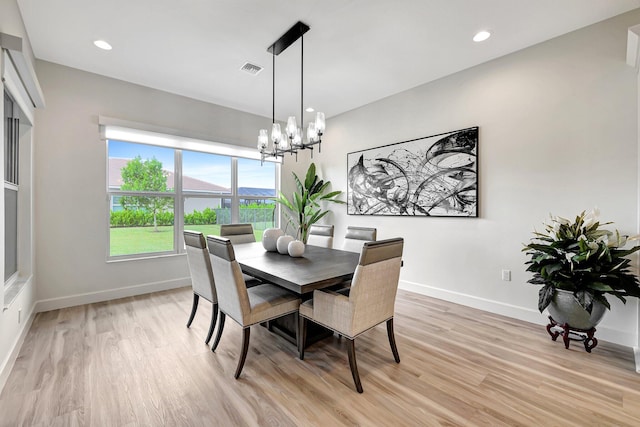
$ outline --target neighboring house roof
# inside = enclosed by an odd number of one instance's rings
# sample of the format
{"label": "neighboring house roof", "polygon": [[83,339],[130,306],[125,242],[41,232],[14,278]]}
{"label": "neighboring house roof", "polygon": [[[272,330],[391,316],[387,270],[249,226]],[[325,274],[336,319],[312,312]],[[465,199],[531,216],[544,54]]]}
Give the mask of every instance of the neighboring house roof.
{"label": "neighboring house roof", "polygon": [[[192,191],[203,191],[221,193],[230,193],[231,189],[187,176],[183,176],[184,187]],[[109,158],[109,188],[120,188],[123,183],[121,175],[121,169],[126,166],[130,159],[118,158]],[[174,185],[174,173],[166,170],[167,178],[167,185],[168,189],[173,189]]]}
{"label": "neighboring house roof", "polygon": [[275,189],[260,188],[248,187],[238,187],[238,196],[254,196],[271,197],[275,197]]}

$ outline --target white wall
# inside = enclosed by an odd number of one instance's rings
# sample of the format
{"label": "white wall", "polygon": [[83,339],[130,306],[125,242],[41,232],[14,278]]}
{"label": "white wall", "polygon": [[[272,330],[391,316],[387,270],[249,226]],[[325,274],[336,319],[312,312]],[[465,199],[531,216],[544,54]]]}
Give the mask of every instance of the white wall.
{"label": "white wall", "polygon": [[132,261],[106,262],[107,252],[109,205],[106,193],[106,147],[99,134],[98,119],[100,115],[179,130],[185,135],[226,143],[254,147],[258,129],[267,125],[271,120],[256,116],[50,63],[38,61],[36,66],[47,104],[46,109],[37,112],[35,163],[36,230],[40,237],[36,243],[38,287],[38,311],[190,284],[186,257],[182,255]]}
{"label": "white wall", "polygon": [[[627,28],[640,22],[640,9],[495,60],[329,119],[321,153],[313,156],[322,176],[331,179],[334,189],[346,190],[346,155],[350,152],[473,126],[479,126],[479,218],[371,217],[346,215],[346,207],[332,208],[338,246],[347,225],[376,226],[380,239],[398,236],[406,238],[401,287],[533,322],[546,323],[546,318],[537,311],[537,287],[526,283],[530,276],[525,270],[522,246],[550,213],[570,216],[599,205],[604,220],[613,221],[623,234],[635,234],[637,230],[638,196],[637,80],[633,69],[625,64]],[[634,301],[624,306],[610,298],[613,308],[598,328],[599,338],[631,346],[638,345],[638,304]],[[283,170],[283,191],[292,191],[291,170],[303,173],[308,163],[308,155],[301,155],[298,162],[287,161]],[[512,270],[512,282],[501,281],[501,269]]]}
{"label": "white wall", "polygon": [[[0,391],[2,389],[22,341],[31,323],[35,299],[35,280],[28,280],[15,300],[4,311],[3,297],[3,289],[0,287]],[[0,4],[0,32],[23,38],[23,52],[28,62],[33,63],[33,56],[31,48],[17,4],[14,0],[3,0]],[[0,223],[4,224],[4,197],[0,197]],[[23,262],[30,265],[32,261],[31,253],[23,254],[21,256]],[[0,259],[4,260],[4,244],[0,248]],[[21,145],[31,139],[31,135],[27,135],[21,141]],[[4,165],[4,156],[0,149],[0,165]],[[0,266],[1,277],[4,277],[4,261]],[[0,122],[0,135],[4,134],[4,123]],[[4,226],[0,226],[0,234],[4,242]],[[0,103],[0,116],[3,116],[4,103]],[[0,82],[0,93],[4,93],[4,84]],[[0,55],[0,69],[2,69],[2,55]],[[21,157],[21,163],[29,160]],[[21,195],[28,192],[21,192]]]}

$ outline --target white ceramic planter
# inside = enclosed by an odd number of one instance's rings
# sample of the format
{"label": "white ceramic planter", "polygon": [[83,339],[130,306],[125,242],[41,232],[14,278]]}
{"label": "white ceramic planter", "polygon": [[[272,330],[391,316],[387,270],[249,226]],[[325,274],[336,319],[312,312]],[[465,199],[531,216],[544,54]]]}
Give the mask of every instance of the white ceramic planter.
{"label": "white ceramic planter", "polygon": [[284,235],[277,239],[277,243],[276,244],[277,250],[280,254],[287,255],[288,253],[288,247],[289,243],[295,240],[292,236]]}
{"label": "white ceramic planter", "polygon": [[267,251],[274,252],[277,250],[277,242],[278,238],[284,235],[284,233],[281,229],[277,228],[268,228],[263,233],[262,242],[263,246]]}
{"label": "white ceramic planter", "polygon": [[304,253],[305,249],[305,245],[302,241],[298,240],[293,240],[295,241],[291,241],[288,245],[288,252],[291,257],[302,257]]}

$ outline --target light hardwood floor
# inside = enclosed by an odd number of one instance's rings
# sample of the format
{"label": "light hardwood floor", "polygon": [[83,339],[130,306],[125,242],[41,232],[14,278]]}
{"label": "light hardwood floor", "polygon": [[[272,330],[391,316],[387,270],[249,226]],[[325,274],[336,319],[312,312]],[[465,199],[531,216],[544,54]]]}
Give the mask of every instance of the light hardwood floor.
{"label": "light hardwood floor", "polygon": [[552,342],[543,327],[402,291],[397,295],[395,329],[401,364],[394,363],[383,324],[355,341],[364,394],[355,393],[347,359],[345,341],[335,336],[307,348],[304,361],[298,360],[294,346],[259,326],[253,327],[249,353],[240,380],[232,379],[241,343],[241,327],[228,320],[219,348],[214,355],[204,343],[212,306],[203,300],[190,330],[185,327],[193,294],[186,288],[37,314],[0,399],[0,426],[173,426],[329,426],[352,425],[375,426],[487,425],[574,426],[640,426],[640,375],[636,373],[631,349],[603,342],[589,355],[577,341],[566,351],[561,341]]}

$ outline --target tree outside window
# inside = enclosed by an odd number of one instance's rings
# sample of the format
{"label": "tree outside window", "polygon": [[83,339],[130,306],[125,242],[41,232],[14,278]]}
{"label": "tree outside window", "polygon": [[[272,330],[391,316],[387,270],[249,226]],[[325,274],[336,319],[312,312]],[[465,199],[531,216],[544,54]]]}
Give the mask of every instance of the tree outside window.
{"label": "tree outside window", "polygon": [[[144,160],[139,155],[128,162],[126,166],[121,169],[122,182],[121,191],[154,192],[169,192],[167,185],[167,178],[168,174],[163,170],[161,162],[155,158]],[[158,215],[163,213],[169,209],[173,208],[173,199],[164,197],[123,196],[121,200],[122,207],[126,210],[143,210],[153,215],[153,221],[154,231],[158,232]]]}

